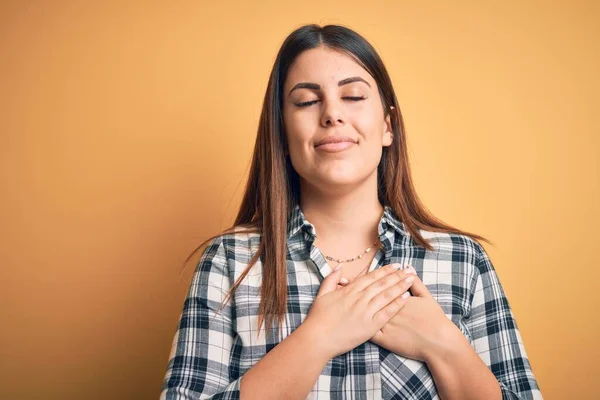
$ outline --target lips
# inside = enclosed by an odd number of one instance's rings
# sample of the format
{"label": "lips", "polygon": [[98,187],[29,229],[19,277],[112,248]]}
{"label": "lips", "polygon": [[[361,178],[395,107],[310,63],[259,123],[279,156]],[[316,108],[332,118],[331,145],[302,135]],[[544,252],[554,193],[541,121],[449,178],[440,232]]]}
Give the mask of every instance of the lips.
{"label": "lips", "polygon": [[335,143],[348,142],[355,143],[357,142],[353,139],[349,137],[345,136],[330,136],[320,140],[316,143],[315,147],[319,147],[319,146],[331,143]]}

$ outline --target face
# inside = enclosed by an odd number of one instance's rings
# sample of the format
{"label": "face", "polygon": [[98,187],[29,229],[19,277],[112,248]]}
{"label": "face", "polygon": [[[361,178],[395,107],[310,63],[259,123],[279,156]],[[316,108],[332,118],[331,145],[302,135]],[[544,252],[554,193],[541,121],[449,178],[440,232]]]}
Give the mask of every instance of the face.
{"label": "face", "polygon": [[[293,166],[300,176],[301,181],[325,190],[340,185],[355,185],[368,179],[376,179],[377,167],[381,158],[383,147],[391,145],[393,136],[389,116],[385,116],[377,85],[369,73],[350,57],[340,52],[323,47],[305,51],[299,55],[289,69],[283,89],[283,116],[288,145],[288,150]],[[346,141],[319,146],[319,142],[328,138]]]}

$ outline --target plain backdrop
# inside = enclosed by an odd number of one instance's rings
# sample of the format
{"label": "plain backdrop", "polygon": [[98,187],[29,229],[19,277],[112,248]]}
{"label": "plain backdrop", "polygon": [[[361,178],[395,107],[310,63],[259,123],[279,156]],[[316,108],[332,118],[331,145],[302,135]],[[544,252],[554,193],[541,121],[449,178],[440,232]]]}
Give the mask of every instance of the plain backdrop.
{"label": "plain backdrop", "polygon": [[365,36],[377,48],[391,75],[406,123],[410,156],[418,193],[434,214],[457,227],[487,236],[496,246],[485,245],[507,293],[536,376],[546,399],[591,399],[597,391],[599,319],[598,270],[599,177],[600,3],[593,1],[301,1],[209,2],[197,1],[3,1],[0,6],[0,280],[0,384],[3,398],[143,399],[158,398],[172,340],[195,264],[194,260],[180,276],[183,261],[201,241],[232,224],[245,182],[267,79],[278,47],[292,30],[306,23],[347,25]]}

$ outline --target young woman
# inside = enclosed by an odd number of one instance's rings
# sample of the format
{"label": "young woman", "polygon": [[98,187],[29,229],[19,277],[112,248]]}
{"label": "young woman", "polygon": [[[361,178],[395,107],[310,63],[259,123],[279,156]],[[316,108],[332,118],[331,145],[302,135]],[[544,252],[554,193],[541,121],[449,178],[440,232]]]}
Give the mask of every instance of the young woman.
{"label": "young woman", "polygon": [[174,339],[161,399],[221,398],[263,399],[542,399],[532,370],[514,317],[494,267],[479,241],[486,238],[453,228],[432,216],[419,200],[411,180],[403,121],[390,78],[376,50],[358,33],[341,26],[304,25],[285,39],[272,69],[262,111],[249,179],[237,219],[231,229],[211,238],[194,273]]}

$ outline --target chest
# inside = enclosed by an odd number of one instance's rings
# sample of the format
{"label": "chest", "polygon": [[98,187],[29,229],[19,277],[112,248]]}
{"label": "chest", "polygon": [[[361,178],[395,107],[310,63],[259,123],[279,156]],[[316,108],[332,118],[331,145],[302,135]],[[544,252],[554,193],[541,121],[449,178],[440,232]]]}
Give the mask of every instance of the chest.
{"label": "chest", "polygon": [[[239,371],[243,373],[249,369],[265,355],[267,351],[283,340],[304,322],[324,278],[336,264],[326,260],[321,252],[312,250],[309,259],[287,259],[288,298],[286,314],[279,337],[257,335],[262,265],[258,262],[253,273],[248,275],[243,290],[235,295],[237,314],[235,328],[237,333],[236,344],[240,362]],[[329,361],[316,383],[320,390],[311,391],[309,398],[319,399],[330,395],[332,391],[352,393],[358,388],[365,393],[377,393],[376,398],[390,399],[407,387],[407,381],[424,386],[418,391],[430,394],[431,398],[437,398],[432,377],[425,363],[396,355],[368,341],[353,349]],[[390,263],[410,264],[417,270],[417,274],[427,287],[445,313],[461,330],[470,339],[462,321],[469,312],[469,283],[475,270],[471,264],[453,261],[450,255],[420,256],[410,251],[396,252],[386,255],[383,249],[378,248],[366,260],[371,271]],[[405,398],[411,398],[408,392]]]}
{"label": "chest", "polygon": [[[363,257],[347,262],[342,262],[341,266],[342,270],[341,276],[345,278],[350,282],[351,282],[360,277],[366,275],[370,271],[377,267],[377,248],[362,256]],[[338,260],[328,260],[329,268],[335,268],[338,264]]]}
{"label": "chest", "polygon": [[[238,291],[234,294],[237,317],[234,322],[235,328],[244,346],[275,344],[284,339],[304,321],[317,294],[324,277],[328,275],[335,264],[324,259],[320,251],[309,259],[297,260],[287,260],[287,310],[279,337],[267,339],[264,334],[257,337],[258,322],[258,313],[260,301],[260,288],[262,284],[262,264],[259,260]],[[405,254],[395,254],[390,257],[385,255],[383,249],[377,249],[365,262],[369,263],[369,272],[391,263],[399,263],[403,265],[412,265],[416,270],[418,275],[449,319],[458,326],[465,335],[469,336],[461,320],[470,313],[470,284],[476,268],[470,263],[453,261],[451,256],[439,255],[435,257],[416,257],[409,252]]]}

